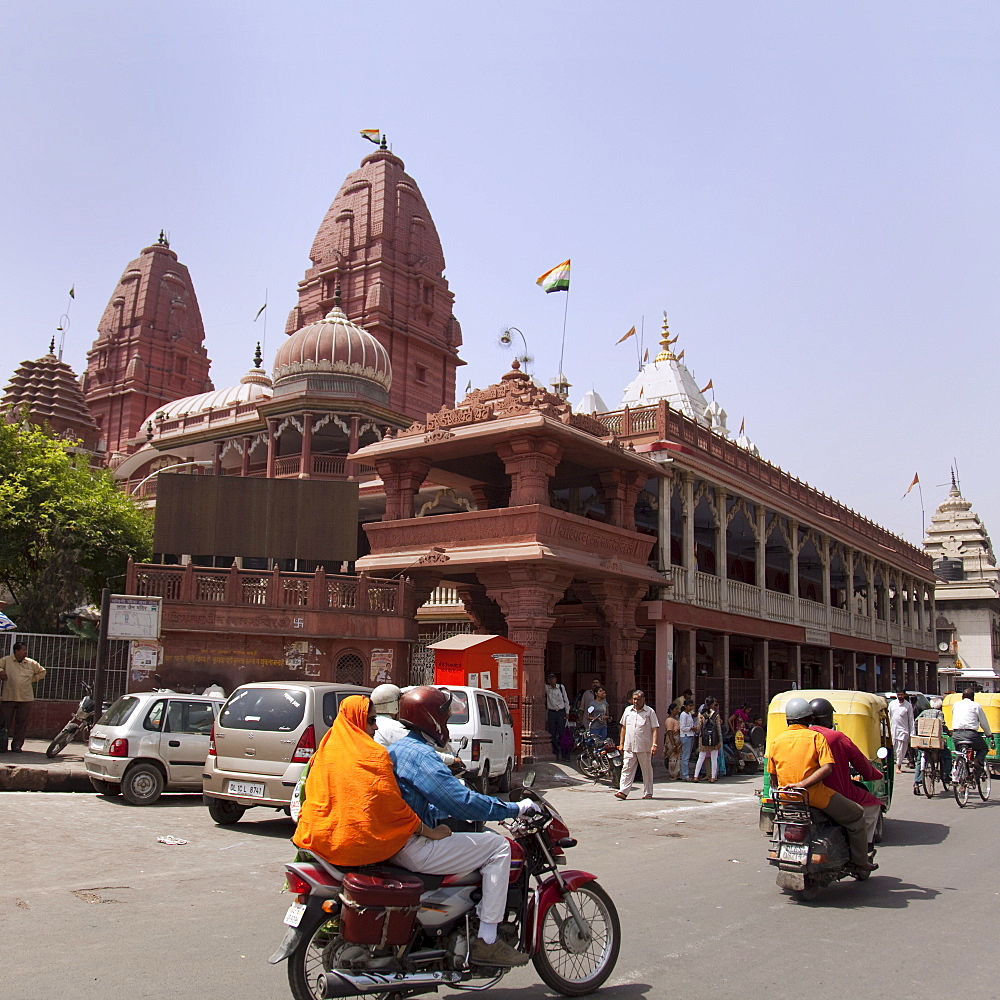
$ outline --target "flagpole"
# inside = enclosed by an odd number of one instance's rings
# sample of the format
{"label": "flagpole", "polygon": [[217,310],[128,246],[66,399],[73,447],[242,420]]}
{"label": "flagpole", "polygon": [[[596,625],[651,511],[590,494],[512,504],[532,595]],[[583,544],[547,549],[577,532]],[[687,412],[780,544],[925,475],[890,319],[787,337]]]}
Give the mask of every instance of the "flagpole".
{"label": "flagpole", "polygon": [[266,332],[268,315],[267,317],[266,307],[268,300],[268,290],[266,286],[265,290],[264,321],[262,335],[262,353],[265,358],[267,357]]}
{"label": "flagpole", "polygon": [[639,342],[637,345],[637,362],[638,366],[636,370],[641,371],[642,367],[642,349],[644,342],[644,313],[641,317]]}
{"label": "flagpole", "polygon": [[918,478],[917,486],[920,499],[921,511],[921,545],[926,534],[925,523],[925,515],[924,500],[922,494],[922,487]]}
{"label": "flagpole", "polygon": [[563,379],[565,374],[563,368],[566,331],[568,312],[568,305],[570,290],[569,284],[567,284],[566,293],[566,298],[564,308],[564,317],[562,333],[558,378]]}

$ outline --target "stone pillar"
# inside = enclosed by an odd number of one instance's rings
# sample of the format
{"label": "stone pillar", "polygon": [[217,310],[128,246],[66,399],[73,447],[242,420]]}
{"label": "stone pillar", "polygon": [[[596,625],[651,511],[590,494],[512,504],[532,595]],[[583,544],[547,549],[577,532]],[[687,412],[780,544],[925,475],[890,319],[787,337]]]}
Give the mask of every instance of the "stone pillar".
{"label": "stone pillar", "polygon": [[509,503],[511,507],[536,504],[549,506],[549,482],[562,457],[563,450],[555,440],[527,435],[518,435],[497,444],[496,453],[504,463],[505,471],[511,478],[511,493]]}
{"label": "stone pillar", "polygon": [[674,696],[674,667],[673,658],[674,630],[671,622],[664,620],[657,620],[655,624],[655,678],[657,703],[654,707],[661,722],[666,718],[666,710]]}
{"label": "stone pillar", "polygon": [[788,642],[787,646],[789,653],[789,665],[795,681],[797,689],[801,689],[803,684],[802,677],[802,667],[801,646],[797,643]]}
{"label": "stone pillar", "polygon": [[696,676],[697,631],[692,628],[683,628],[675,627],[675,633],[678,637],[677,674],[678,679],[676,686],[679,692],[689,687],[697,697]]}
{"label": "stone pillar", "polygon": [[[724,489],[716,487],[715,492],[715,505],[717,517],[716,536],[716,566],[719,578],[720,609],[724,611],[728,610],[728,537],[727,502],[728,494]],[[727,698],[726,703],[728,706],[728,679],[727,682]]]}
{"label": "stone pillar", "polygon": [[834,689],[836,686],[834,682],[834,652],[832,647],[823,651],[822,657],[823,661],[823,672],[825,676],[825,686],[830,689]]}
{"label": "stone pillar", "polygon": [[351,415],[349,424],[347,454],[345,461],[344,468],[345,474],[349,479],[353,479],[357,474],[357,467],[350,457],[358,450],[359,428],[360,421],[358,415]]}
{"label": "stone pillar", "polygon": [[311,477],[312,469],[312,448],[313,414],[305,411],[302,415],[302,440],[298,478],[307,479]]}
{"label": "stone pillar", "polygon": [[761,701],[761,714],[766,718],[770,698],[769,683],[769,641],[765,639],[754,640],[753,647],[753,659],[755,675],[759,677],[761,684],[760,697]]}
{"label": "stone pillar", "polygon": [[386,508],[382,520],[408,519],[413,517],[414,499],[425,479],[430,467],[429,460],[417,457],[409,458],[386,458],[377,460],[377,468],[384,485],[386,497]]}
{"label": "stone pillar", "polygon": [[244,436],[242,440],[241,467],[240,473],[241,477],[245,477],[249,476],[250,457],[252,437]]}
{"label": "stone pillar", "polygon": [[267,445],[266,478],[274,478],[275,474],[275,465],[277,457],[277,448],[276,427],[277,421],[273,418],[267,418]]}
{"label": "stone pillar", "polygon": [[508,639],[525,647],[521,683],[521,742],[518,752],[522,764],[552,758],[549,736],[545,729],[546,713],[544,693],[545,649],[549,631],[556,620],[552,612],[572,578],[571,573],[547,566],[530,564],[485,566],[478,574],[488,596],[497,602],[506,620]]}
{"label": "stone pillar", "polygon": [[474,625],[474,631],[480,634],[503,634],[506,628],[502,613],[496,603],[489,598],[484,587],[478,584],[460,583],[455,587],[466,612],[472,620]]}
{"label": "stone pillar", "polygon": [[766,522],[767,514],[766,507],[762,504],[757,504],[755,509],[756,535],[755,580],[757,588],[760,592],[759,599],[763,603],[763,593],[766,588],[766,534],[767,526]]}
{"label": "stone pillar", "polygon": [[222,476],[222,450],[224,446],[224,442],[220,441],[216,441],[215,444],[212,473],[216,476]]}
{"label": "stone pillar", "polygon": [[641,488],[648,477],[646,473],[617,469],[610,469],[599,473],[602,494],[609,520],[612,525],[630,530],[635,530],[635,505]]}
{"label": "stone pillar", "polygon": [[[690,472],[684,471],[682,475],[682,514],[683,520],[682,543],[683,564],[685,569],[685,581],[684,596],[687,601],[691,601],[695,592],[695,573],[697,568],[695,557],[694,512],[694,478]],[[694,691],[694,684],[690,685]]]}
{"label": "stone pillar", "polygon": [[716,635],[713,645],[713,656],[717,669],[720,665],[722,669],[723,687],[722,710],[723,718],[727,719],[730,713],[730,637],[728,633],[721,633]]}
{"label": "stone pillar", "polygon": [[827,622],[829,623],[831,616],[829,609],[831,605],[831,566],[830,541],[829,537],[824,535],[821,539],[821,557],[823,565],[822,570],[822,602],[825,608],[825,614]]}
{"label": "stone pillar", "polygon": [[848,650],[845,654],[845,686],[849,689],[854,690],[858,690],[857,668],[857,653],[853,650]]}
{"label": "stone pillar", "polygon": [[853,547],[847,547],[846,552],[846,570],[847,576],[846,599],[846,609],[848,616],[848,625],[852,635],[855,630],[855,602],[854,587],[855,555]]}
{"label": "stone pillar", "polygon": [[645,630],[636,625],[636,611],[647,590],[646,584],[614,579],[603,579],[598,581],[590,581],[590,588],[606,620],[608,637],[607,643],[609,674],[607,686],[610,703],[622,706],[635,685],[635,653]]}
{"label": "stone pillar", "polygon": [[798,563],[799,543],[798,522],[793,519],[789,518],[788,522],[789,530],[789,544],[790,556],[789,560],[790,570],[790,594],[792,601],[793,621],[800,622],[799,593],[799,568]]}
{"label": "stone pillar", "polygon": [[480,483],[469,486],[477,510],[496,509],[507,506],[505,492],[502,487],[489,484]]}

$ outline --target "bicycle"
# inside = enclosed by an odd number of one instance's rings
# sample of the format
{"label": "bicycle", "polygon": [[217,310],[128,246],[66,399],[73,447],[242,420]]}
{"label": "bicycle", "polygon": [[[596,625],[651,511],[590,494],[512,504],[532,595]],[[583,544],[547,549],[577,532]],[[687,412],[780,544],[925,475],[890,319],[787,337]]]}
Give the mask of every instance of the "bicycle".
{"label": "bicycle", "polygon": [[940,749],[929,748],[919,751],[923,754],[922,767],[922,788],[926,797],[931,798],[935,793],[937,784],[941,785],[945,793],[949,792],[950,779],[945,776],[942,764],[942,753]]}
{"label": "bicycle", "polygon": [[956,745],[952,761],[952,785],[957,804],[963,808],[968,802],[971,784],[975,783],[979,795],[982,801],[987,801],[991,792],[991,774],[988,766],[977,761],[973,744],[964,742]]}

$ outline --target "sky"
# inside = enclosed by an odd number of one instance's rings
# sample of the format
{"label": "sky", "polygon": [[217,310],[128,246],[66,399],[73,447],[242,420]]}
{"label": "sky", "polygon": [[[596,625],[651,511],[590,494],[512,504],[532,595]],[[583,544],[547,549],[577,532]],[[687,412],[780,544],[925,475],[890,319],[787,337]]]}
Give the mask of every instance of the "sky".
{"label": "sky", "polygon": [[699,385],[710,379],[735,431],[742,422],[765,458],[918,545],[921,537],[920,495],[901,496],[917,473],[928,520],[956,462],[963,491],[988,525],[1000,530],[1000,465],[995,461],[992,401],[998,364],[1000,5],[988,2],[740,2],[505,3],[177,0],[168,5],[10,0],[0,8],[0,87],[4,96],[4,153],[0,160],[0,386],[21,361],[42,356],[69,306],[64,359],[80,374],[101,315],[124,267],[164,229],[195,282],[216,387],[235,384],[248,367],[266,321],[265,366],[274,357],[318,225],[346,174],[372,149],[358,130],[379,127],[420,187],[441,237],[464,339],[458,389],[495,383],[512,359],[498,339],[509,325],[523,331],[537,378],[550,383],[558,369],[565,295],[542,293],[534,279],[565,258],[573,259],[564,362],[573,400],[595,387],[612,409],[637,371],[636,339],[615,343],[634,324],[654,354],[663,311]]}

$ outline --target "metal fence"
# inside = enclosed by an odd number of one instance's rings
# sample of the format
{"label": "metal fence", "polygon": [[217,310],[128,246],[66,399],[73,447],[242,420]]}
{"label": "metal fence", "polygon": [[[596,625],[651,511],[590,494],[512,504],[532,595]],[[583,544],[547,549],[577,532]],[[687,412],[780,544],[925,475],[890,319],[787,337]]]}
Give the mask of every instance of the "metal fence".
{"label": "metal fence", "polygon": [[[16,642],[24,642],[27,646],[27,655],[47,669],[46,676],[34,686],[36,699],[78,701],[83,695],[83,681],[93,685],[96,668],[96,641],[75,636],[11,632],[0,634],[0,656],[10,655]],[[113,700],[124,692],[127,676],[129,645],[128,640],[109,640],[105,679],[105,700]]]}
{"label": "metal fence", "polygon": [[412,648],[410,672],[410,683],[415,685],[432,684],[434,669],[434,651],[427,648],[429,644],[434,643],[458,634],[471,632],[473,628],[471,621],[435,625],[429,628],[421,628],[419,638]]}

